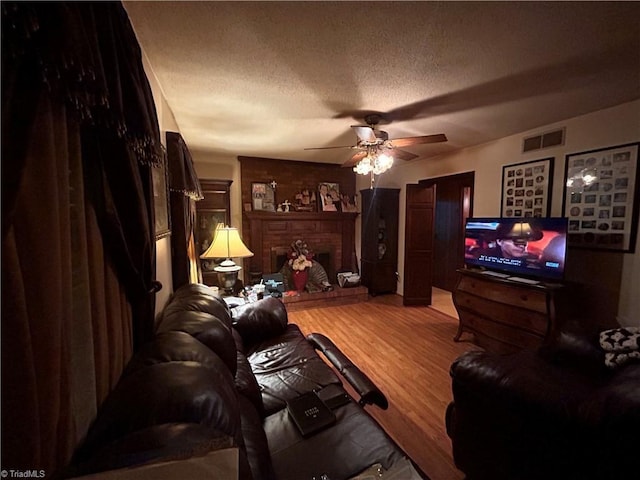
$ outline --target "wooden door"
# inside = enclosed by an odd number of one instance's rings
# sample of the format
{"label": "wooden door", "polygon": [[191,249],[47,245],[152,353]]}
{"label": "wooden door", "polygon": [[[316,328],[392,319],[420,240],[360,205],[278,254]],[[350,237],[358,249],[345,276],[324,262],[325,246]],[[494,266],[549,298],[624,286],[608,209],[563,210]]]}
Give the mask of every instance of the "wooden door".
{"label": "wooden door", "polygon": [[435,197],[436,189],[435,185],[427,186],[416,184],[407,184],[406,189],[405,256],[404,261],[404,288],[403,305],[424,306],[431,305],[433,252],[433,225],[435,209]]}
{"label": "wooden door", "polygon": [[458,278],[456,270],[464,266],[464,224],[471,211],[472,191],[474,180],[474,172],[470,172],[449,176],[430,179],[419,182],[423,186],[437,186],[437,194],[435,200],[434,235],[432,281],[432,286],[449,291],[453,291]]}

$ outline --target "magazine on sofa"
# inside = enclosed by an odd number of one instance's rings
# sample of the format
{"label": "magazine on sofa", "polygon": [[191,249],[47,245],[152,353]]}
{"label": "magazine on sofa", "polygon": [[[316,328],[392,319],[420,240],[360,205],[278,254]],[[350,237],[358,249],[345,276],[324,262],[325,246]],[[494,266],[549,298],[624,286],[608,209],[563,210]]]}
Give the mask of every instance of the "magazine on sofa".
{"label": "magazine on sofa", "polygon": [[336,416],[318,396],[315,392],[310,392],[301,395],[287,402],[287,406],[288,412],[291,417],[303,436],[305,437],[331,425],[336,422]]}

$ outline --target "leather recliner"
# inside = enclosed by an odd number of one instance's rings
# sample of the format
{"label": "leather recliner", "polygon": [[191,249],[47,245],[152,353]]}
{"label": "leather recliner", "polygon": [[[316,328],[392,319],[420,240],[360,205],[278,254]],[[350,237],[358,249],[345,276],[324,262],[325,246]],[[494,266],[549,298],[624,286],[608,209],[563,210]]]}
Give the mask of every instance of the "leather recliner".
{"label": "leather recliner", "polygon": [[446,412],[447,433],[451,437],[455,464],[470,479],[513,480],[530,479],[621,480],[637,474],[638,435],[640,431],[640,363],[631,364],[615,369],[605,368],[604,355],[595,337],[565,331],[556,341],[537,350],[501,355],[475,351],[462,355],[451,365],[453,400]]}

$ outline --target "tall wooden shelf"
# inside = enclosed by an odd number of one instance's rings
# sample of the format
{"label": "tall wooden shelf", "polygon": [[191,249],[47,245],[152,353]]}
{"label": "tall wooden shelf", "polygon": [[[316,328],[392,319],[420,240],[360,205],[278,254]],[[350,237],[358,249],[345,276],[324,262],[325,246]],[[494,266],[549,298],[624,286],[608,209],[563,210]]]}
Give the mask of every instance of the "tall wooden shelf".
{"label": "tall wooden shelf", "polygon": [[361,283],[367,287],[372,295],[387,293],[396,293],[398,277],[397,271],[398,241],[399,189],[385,188],[361,190],[362,206],[361,231]]}
{"label": "tall wooden shelf", "polygon": [[[201,188],[204,198],[196,203],[196,221],[194,231],[195,243],[198,256],[206,251],[212,241],[214,231],[218,223],[230,224],[230,192],[231,180],[204,179],[200,179]],[[213,286],[217,285],[217,274],[212,270],[215,266],[214,260],[209,260],[197,259],[200,263],[202,275],[203,283],[207,285]]]}

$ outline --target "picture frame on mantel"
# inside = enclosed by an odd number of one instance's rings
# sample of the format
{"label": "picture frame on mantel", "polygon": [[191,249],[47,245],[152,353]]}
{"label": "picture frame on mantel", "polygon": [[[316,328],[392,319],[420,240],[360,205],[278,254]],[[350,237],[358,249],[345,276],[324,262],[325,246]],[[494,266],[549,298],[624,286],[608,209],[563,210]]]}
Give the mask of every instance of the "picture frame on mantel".
{"label": "picture frame on mantel", "polygon": [[551,194],[553,177],[554,157],[550,157],[541,159],[503,166],[502,177],[501,217],[525,218],[538,217],[549,217],[551,209]]}
{"label": "picture frame on mantel", "polygon": [[154,206],[155,226],[155,239],[158,240],[171,234],[171,230],[168,197],[169,199],[168,186],[167,157],[164,148],[163,153],[160,163],[157,165],[153,165],[151,169]]}
{"label": "picture frame on mantel", "polygon": [[252,209],[255,211],[264,211],[275,212],[276,208],[275,191],[273,187],[270,183],[252,182],[251,185],[251,191]]}
{"label": "picture frame on mantel", "polygon": [[304,188],[295,194],[294,199],[293,207],[294,211],[301,212],[317,212],[317,196],[315,190],[312,188]]}
{"label": "picture frame on mantel", "polygon": [[567,154],[565,163],[564,190],[562,211],[569,221],[567,244],[571,247],[632,253],[635,249],[638,224],[638,211],[640,199],[637,192],[640,181],[640,170],[638,166],[638,157],[640,142],[632,143]]}
{"label": "picture frame on mantel", "polygon": [[318,185],[318,210],[324,212],[332,212],[341,211],[341,207],[340,188],[338,183],[323,182]]}

